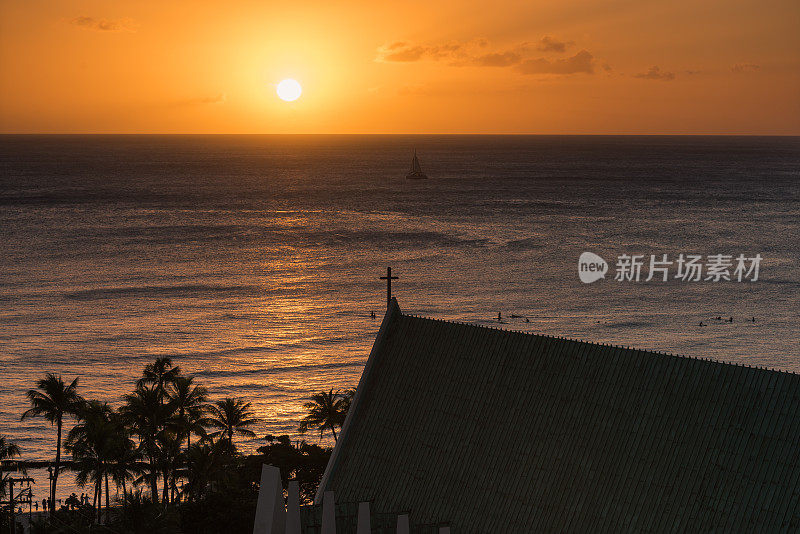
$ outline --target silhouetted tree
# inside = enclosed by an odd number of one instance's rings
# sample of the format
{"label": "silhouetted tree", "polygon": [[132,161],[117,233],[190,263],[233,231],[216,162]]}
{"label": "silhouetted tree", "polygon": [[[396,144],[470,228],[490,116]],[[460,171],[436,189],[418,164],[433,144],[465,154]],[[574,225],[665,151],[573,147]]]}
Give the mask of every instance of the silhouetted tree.
{"label": "silhouetted tree", "polygon": [[225,442],[233,453],[236,449],[233,443],[234,434],[251,437],[256,435],[249,427],[259,422],[250,408],[251,403],[245,403],[242,399],[226,398],[209,406],[208,411],[209,416],[203,419],[204,424],[220,429],[214,432],[209,433],[209,437],[214,438],[218,437]]}
{"label": "silhouetted tree", "polygon": [[2,461],[5,460],[20,456],[20,451],[19,447],[4,436],[0,435],[0,498],[4,497],[6,485],[5,481],[6,475],[3,474],[2,469]]}
{"label": "silhouetted tree", "polygon": [[152,384],[157,392],[160,401],[163,402],[166,392],[167,385],[173,382],[180,374],[180,368],[172,365],[172,360],[168,357],[158,357],[153,363],[149,364],[144,368],[142,378],[139,380],[138,385]]}
{"label": "silhouetted tree", "polygon": [[121,429],[113,419],[113,411],[107,403],[95,400],[91,400],[85,403],[83,407],[77,411],[78,422],[70,431],[65,442],[65,448],[72,453],[76,475],[76,483],[82,487],[91,482],[94,487],[94,492],[98,523],[102,507],[102,488],[105,481],[106,509],[107,517],[110,509],[108,482],[109,467],[113,453],[114,444]]}
{"label": "silhouetted tree", "polygon": [[57,431],[56,454],[50,497],[50,511],[54,511],[56,488],[60,469],[61,455],[61,441],[64,415],[74,415],[83,404],[83,400],[77,392],[78,382],[77,378],[68,385],[65,384],[61,377],[49,372],[44,378],[38,381],[36,389],[28,390],[27,394],[31,407],[22,414],[21,420],[34,416],[41,416],[51,423],[56,425]]}
{"label": "silhouetted tree", "polygon": [[304,404],[309,413],[301,420],[298,430],[303,433],[307,432],[310,429],[318,428],[320,432],[320,438],[321,440],[327,428],[331,431],[335,441],[339,440],[335,429],[343,425],[345,415],[350,403],[341,393],[335,393],[331,390],[328,392],[321,392],[313,395],[310,401]]}
{"label": "silhouetted tree", "polygon": [[109,461],[108,470],[112,480],[117,486],[122,488],[123,492],[123,506],[125,506],[125,498],[128,494],[127,483],[135,480],[138,476],[142,474],[144,467],[142,463],[142,454],[130,436],[129,431],[124,425],[123,416],[118,413],[114,415],[118,423],[118,434],[117,438],[114,442]]}
{"label": "silhouetted tree", "polygon": [[345,420],[350,408],[353,399],[355,395],[355,389],[348,389],[338,393],[342,401],[339,407],[339,426],[341,429],[344,425]]}
{"label": "silhouetted tree", "polygon": [[174,417],[176,425],[181,436],[186,438],[187,450],[191,445],[191,434],[193,433],[201,437],[206,435],[205,428],[202,423],[204,411],[207,407],[208,397],[208,390],[204,386],[194,385],[194,377],[177,376],[166,390],[169,400],[175,413]]}
{"label": "silhouetted tree", "polygon": [[231,457],[229,445],[223,440],[212,442],[195,443],[186,452],[186,464],[181,473],[187,479],[187,483],[183,489],[184,494],[191,500],[196,500],[205,496],[213,483],[221,481],[225,478],[227,470],[226,466],[230,461]]}
{"label": "silhouetted tree", "polygon": [[140,382],[132,394],[124,395],[125,404],[120,408],[120,412],[131,434],[139,437],[139,447],[147,461],[147,472],[144,476],[150,486],[151,498],[154,503],[158,503],[158,489],[157,485],[161,456],[160,440],[166,421],[167,411],[160,401],[160,394],[156,387],[150,387]]}
{"label": "silhouetted tree", "polygon": [[285,435],[276,437],[269,435],[265,437],[267,445],[260,447],[257,451],[264,456],[259,459],[254,477],[260,477],[260,465],[264,463],[278,467],[281,473],[284,486],[289,479],[295,479],[299,482],[301,502],[312,502],[318,486],[323,474],[332,450],[302,441],[296,444],[292,443],[289,437]]}

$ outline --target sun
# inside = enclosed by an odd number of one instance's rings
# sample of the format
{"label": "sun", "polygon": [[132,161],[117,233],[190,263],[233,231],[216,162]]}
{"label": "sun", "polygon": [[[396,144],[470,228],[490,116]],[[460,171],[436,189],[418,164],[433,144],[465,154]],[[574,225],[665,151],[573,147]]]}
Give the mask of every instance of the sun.
{"label": "sun", "polygon": [[284,79],[278,83],[276,91],[278,96],[283,100],[289,102],[296,100],[302,95],[302,88],[299,82],[293,79]]}

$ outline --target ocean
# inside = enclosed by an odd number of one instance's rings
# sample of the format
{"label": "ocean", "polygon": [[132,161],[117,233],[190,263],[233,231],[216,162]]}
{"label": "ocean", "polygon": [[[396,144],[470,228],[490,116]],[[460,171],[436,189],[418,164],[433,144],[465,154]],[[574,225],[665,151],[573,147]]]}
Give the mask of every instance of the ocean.
{"label": "ocean", "polygon": [[[296,438],[305,399],[315,391],[355,387],[386,306],[385,267],[399,277],[392,285],[402,311],[419,315],[800,372],[800,137],[475,136],[0,136],[0,433],[18,443],[25,459],[52,459],[55,431],[42,419],[19,420],[27,405],[24,392],[48,371],[79,380],[82,395],[118,404],[153,358],[164,355],[209,388],[214,398],[244,397],[263,421],[257,439],[239,441],[240,450],[254,451],[268,434],[289,434]],[[676,277],[677,262],[663,279],[645,281],[651,256],[676,261],[680,255],[761,257],[758,279],[731,279],[688,281]],[[578,257],[588,250],[608,262],[606,278],[586,285],[578,277]],[[641,280],[615,280],[616,265],[622,255],[644,257]],[[415,147],[428,180],[404,179]],[[75,489],[69,472],[60,479],[62,497]],[[38,499],[47,492],[47,479],[37,472]]]}

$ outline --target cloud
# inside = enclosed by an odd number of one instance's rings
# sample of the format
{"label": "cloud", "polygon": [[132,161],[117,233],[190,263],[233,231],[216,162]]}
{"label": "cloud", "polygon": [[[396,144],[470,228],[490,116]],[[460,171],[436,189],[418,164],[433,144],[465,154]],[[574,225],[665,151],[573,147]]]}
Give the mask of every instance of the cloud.
{"label": "cloud", "polygon": [[396,42],[379,48],[376,60],[383,62],[413,62],[425,59],[434,61],[451,60],[466,56],[465,47],[470,45],[456,42],[433,45],[413,45],[403,42]]}
{"label": "cloud", "polygon": [[642,79],[655,80],[666,81],[670,81],[675,79],[675,74],[671,72],[663,71],[657,66],[651,66],[647,72],[634,74],[634,77]]}
{"label": "cloud", "polygon": [[552,60],[544,58],[535,58],[527,59],[519,64],[518,70],[525,74],[557,74],[564,75],[580,73],[594,74],[594,58],[587,50],[582,50],[573,56],[567,58]]}
{"label": "cloud", "polygon": [[747,72],[751,72],[756,71],[760,69],[760,65],[755,64],[751,63],[737,63],[731,66],[731,71],[736,73]]}
{"label": "cloud", "polygon": [[556,39],[549,36],[544,36],[539,42],[537,46],[537,50],[544,52],[565,52],[567,48],[575,44],[573,41],[560,41]]}
{"label": "cloud", "polygon": [[136,32],[136,24],[130,19],[118,19],[114,20],[104,19],[99,19],[87,16],[79,16],[71,19],[70,23],[84,29],[106,32]]}
{"label": "cloud", "polygon": [[478,66],[497,67],[505,67],[518,64],[522,59],[519,53],[512,51],[506,51],[508,52],[497,53],[499,52],[485,54],[471,59],[471,63]]}
{"label": "cloud", "polygon": [[412,62],[420,60],[427,52],[426,48],[419,46],[408,48],[403,48],[397,51],[393,52],[390,51],[383,56],[383,61],[406,62]]}
{"label": "cloud", "polygon": [[[378,47],[376,62],[406,62],[429,61],[444,62],[451,66],[469,66],[502,68],[513,67],[525,74],[550,74],[565,75],[579,73],[594,74],[594,57],[587,50],[582,50],[573,56],[560,59],[549,59],[545,57],[533,57],[536,51],[564,51],[572,42],[558,41],[546,35],[537,44],[524,42],[508,49],[492,50],[485,38],[462,42],[452,42],[440,44],[416,44],[400,41]],[[610,71],[607,65],[603,68]]]}

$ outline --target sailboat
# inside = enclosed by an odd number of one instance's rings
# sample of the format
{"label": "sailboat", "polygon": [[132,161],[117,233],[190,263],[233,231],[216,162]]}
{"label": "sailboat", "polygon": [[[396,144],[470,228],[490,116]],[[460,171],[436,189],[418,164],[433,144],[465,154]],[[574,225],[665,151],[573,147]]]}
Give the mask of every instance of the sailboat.
{"label": "sailboat", "polygon": [[429,177],[422,172],[416,153],[416,149],[415,149],[409,173],[406,175],[406,179],[426,179]]}

